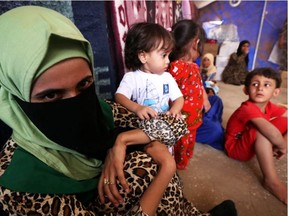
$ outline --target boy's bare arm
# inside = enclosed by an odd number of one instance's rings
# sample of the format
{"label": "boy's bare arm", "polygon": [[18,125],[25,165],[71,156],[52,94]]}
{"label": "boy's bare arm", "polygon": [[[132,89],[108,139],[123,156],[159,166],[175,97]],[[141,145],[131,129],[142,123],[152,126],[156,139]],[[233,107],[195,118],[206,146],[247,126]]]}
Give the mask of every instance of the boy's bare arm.
{"label": "boy's bare arm", "polygon": [[264,136],[274,145],[280,148],[285,148],[286,146],[285,140],[284,139],[281,133],[274,125],[264,118],[259,117],[257,118],[253,118],[251,121],[255,126],[260,133]]}
{"label": "boy's bare arm", "polygon": [[181,117],[181,111],[183,107],[184,103],[184,99],[182,95],[181,97],[180,97],[173,101],[169,110],[167,113],[168,114],[172,115],[174,117]]}

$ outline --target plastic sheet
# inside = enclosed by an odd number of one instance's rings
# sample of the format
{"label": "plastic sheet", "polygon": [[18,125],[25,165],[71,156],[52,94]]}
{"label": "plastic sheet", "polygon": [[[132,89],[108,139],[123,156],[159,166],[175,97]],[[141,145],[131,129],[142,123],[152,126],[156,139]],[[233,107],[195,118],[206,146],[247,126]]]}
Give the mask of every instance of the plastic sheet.
{"label": "plastic sheet", "polygon": [[222,43],[224,41],[231,41],[235,42],[239,41],[238,31],[237,30],[237,26],[233,24],[216,25],[209,22],[204,22],[202,26],[204,29],[206,33],[208,39],[212,39],[216,40],[220,43]]}

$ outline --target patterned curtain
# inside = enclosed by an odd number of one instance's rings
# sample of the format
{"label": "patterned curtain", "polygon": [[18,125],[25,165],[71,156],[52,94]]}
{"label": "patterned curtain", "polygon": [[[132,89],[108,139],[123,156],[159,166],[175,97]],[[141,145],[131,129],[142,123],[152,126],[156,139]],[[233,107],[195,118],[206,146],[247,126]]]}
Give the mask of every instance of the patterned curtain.
{"label": "patterned curtain", "polygon": [[120,80],[121,78],[127,70],[126,70],[123,57],[124,47],[126,35],[129,28],[133,23],[146,21],[148,22],[157,23],[169,30],[173,24],[182,18],[182,2],[180,1],[165,0],[151,1],[140,0],[138,1],[134,0],[130,1],[120,0],[108,2],[108,7],[111,14],[111,30],[115,38],[112,45],[115,49],[115,60],[118,64],[118,75]]}

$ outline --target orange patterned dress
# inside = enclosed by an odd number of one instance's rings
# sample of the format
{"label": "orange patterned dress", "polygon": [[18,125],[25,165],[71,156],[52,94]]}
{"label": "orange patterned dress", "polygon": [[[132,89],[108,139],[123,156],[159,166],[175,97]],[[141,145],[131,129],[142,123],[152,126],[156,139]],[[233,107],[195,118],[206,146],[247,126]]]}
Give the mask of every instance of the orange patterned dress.
{"label": "orange patterned dress", "polygon": [[169,72],[170,72],[176,81],[178,85],[181,90],[184,97],[184,105],[182,110],[182,114],[186,116],[186,121],[189,129],[189,133],[181,138],[174,146],[174,154],[178,169],[185,169],[189,161],[192,157],[195,143],[196,135],[196,130],[202,123],[203,97],[203,84],[198,65],[195,63],[188,63],[181,60],[176,60],[170,64]]}

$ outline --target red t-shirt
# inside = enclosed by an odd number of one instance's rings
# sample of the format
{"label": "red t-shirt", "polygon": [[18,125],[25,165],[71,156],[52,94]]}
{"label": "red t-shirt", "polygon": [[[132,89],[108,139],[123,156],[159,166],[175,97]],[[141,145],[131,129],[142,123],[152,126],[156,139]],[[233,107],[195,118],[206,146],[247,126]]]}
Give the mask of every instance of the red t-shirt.
{"label": "red t-shirt", "polygon": [[255,141],[256,137],[256,129],[250,121],[251,119],[259,117],[265,118],[273,124],[283,133],[287,130],[287,118],[285,118],[281,121],[275,121],[273,122],[269,119],[276,117],[281,117],[285,113],[286,109],[278,106],[270,102],[269,101],[265,108],[265,113],[261,112],[260,108],[251,101],[247,100],[248,101],[243,102],[239,108],[232,114],[228,121],[225,133],[225,148],[227,152],[228,156],[240,160],[248,160],[252,158],[255,154],[253,145]]}

